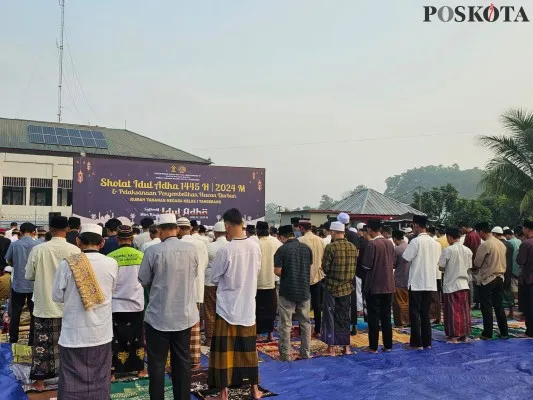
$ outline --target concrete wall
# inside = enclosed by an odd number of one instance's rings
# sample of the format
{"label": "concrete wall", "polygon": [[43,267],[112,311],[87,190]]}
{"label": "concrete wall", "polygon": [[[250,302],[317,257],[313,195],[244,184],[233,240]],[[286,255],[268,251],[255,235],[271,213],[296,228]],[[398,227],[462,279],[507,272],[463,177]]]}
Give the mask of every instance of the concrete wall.
{"label": "concrete wall", "polygon": [[[72,207],[62,206],[58,205],[57,191],[58,185],[58,179],[72,180],[72,171],[73,159],[68,157],[59,157],[44,155],[34,155],[7,153],[0,153],[0,225],[4,226],[12,221],[22,222],[27,221],[33,222],[39,224],[46,224],[48,221],[48,212],[60,212],[66,216],[70,216],[72,211]],[[2,193],[3,177],[22,177],[26,178],[26,192],[25,205],[6,205],[2,204],[3,197]],[[52,179],[52,206],[30,206],[30,184],[31,178],[43,178]]]}

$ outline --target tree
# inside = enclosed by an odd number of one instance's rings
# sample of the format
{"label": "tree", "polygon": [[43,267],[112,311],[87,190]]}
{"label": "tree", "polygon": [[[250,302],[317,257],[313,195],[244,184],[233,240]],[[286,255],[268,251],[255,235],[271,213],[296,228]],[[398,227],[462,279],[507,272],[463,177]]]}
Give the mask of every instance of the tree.
{"label": "tree", "polygon": [[450,184],[438,187],[435,187],[428,191],[413,194],[413,202],[412,207],[418,209],[428,215],[429,219],[436,220],[440,223],[445,223],[449,216],[454,211],[459,192]]}
{"label": "tree", "polygon": [[520,213],[533,210],[533,112],[521,109],[512,109],[502,115],[502,123],[508,134],[497,136],[482,136],[479,140],[480,145],[488,148],[494,152],[494,157],[490,159],[482,176],[481,183],[486,192],[493,195],[504,195],[512,201],[516,201],[519,205]]}
{"label": "tree", "polygon": [[335,203],[335,202],[332,198],[325,194],[323,194],[321,198],[321,200],[318,207],[320,209],[326,210],[331,208]]}
{"label": "tree", "polygon": [[356,188],[355,189],[343,192],[341,197],[344,199],[352,195],[361,190],[367,189],[369,188],[365,185],[359,184],[361,185],[356,186]]}
{"label": "tree", "polygon": [[267,203],[265,207],[265,221],[271,224],[278,223],[280,218],[279,219],[278,211],[279,211],[281,207],[274,203]]}
{"label": "tree", "polygon": [[516,202],[512,201],[503,195],[497,196],[492,196],[484,193],[479,199],[483,205],[491,211],[494,224],[500,226],[507,226],[512,227],[521,224],[521,214],[519,204]]}
{"label": "tree", "polygon": [[458,191],[460,197],[473,199],[478,197],[482,191],[478,187],[483,171],[477,168],[461,170],[456,163],[451,166],[428,166],[411,169],[398,175],[387,178],[386,183],[387,187],[384,194],[403,202],[408,203],[412,202],[414,194],[418,189],[429,190],[434,187],[439,187],[451,183]]}
{"label": "tree", "polygon": [[302,210],[310,210],[313,208],[311,206],[307,205],[303,207],[302,206]]}
{"label": "tree", "polygon": [[447,226],[453,226],[458,227],[465,224],[473,226],[480,222],[487,222],[492,223],[493,221],[491,211],[482,204],[480,200],[474,200],[461,198],[456,201],[454,210],[450,215],[447,222]]}

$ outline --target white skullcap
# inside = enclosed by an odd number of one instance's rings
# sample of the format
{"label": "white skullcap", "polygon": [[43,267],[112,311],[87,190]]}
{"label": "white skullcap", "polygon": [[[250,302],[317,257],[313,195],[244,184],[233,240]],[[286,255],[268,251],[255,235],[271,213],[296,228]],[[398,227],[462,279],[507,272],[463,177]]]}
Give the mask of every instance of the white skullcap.
{"label": "white skullcap", "polygon": [[412,232],[412,228],[408,227],[406,228],[404,228],[403,231],[405,233],[410,233]]}
{"label": "white skullcap", "polygon": [[345,230],[345,225],[342,223],[338,221],[333,221],[330,226],[330,230],[333,231],[340,232],[344,232]]}
{"label": "white skullcap", "polygon": [[499,226],[497,226],[492,229],[492,233],[498,234],[502,235],[503,233],[503,229]]}
{"label": "white skullcap", "polygon": [[102,227],[96,224],[82,224],[81,227],[80,234],[87,233],[94,233],[98,235],[102,236]]}
{"label": "white skullcap", "polygon": [[350,226],[349,231],[356,233],[357,233],[357,229],[352,227],[351,228]]}
{"label": "white skullcap", "polygon": [[503,229],[503,231],[507,230],[511,230],[512,229],[507,226],[506,225]]}
{"label": "white skullcap", "polygon": [[340,213],[337,217],[337,221],[338,221],[345,225],[349,223],[350,222],[350,218],[348,214],[343,212],[344,213]]}
{"label": "white skullcap", "polygon": [[361,230],[367,225],[363,223],[362,223],[358,223],[357,226],[357,230]]}
{"label": "white skullcap", "polygon": [[184,217],[180,217],[176,222],[179,227],[191,227],[191,223],[188,219]]}
{"label": "white skullcap", "polygon": [[14,270],[13,269],[11,266],[7,266],[4,268],[4,272],[9,273],[10,273]]}
{"label": "white skullcap", "polygon": [[155,223],[157,226],[165,224],[176,224],[176,218],[175,214],[161,214],[156,216],[156,220]]}
{"label": "white skullcap", "polygon": [[227,232],[226,231],[225,225],[223,221],[218,221],[214,226],[213,231],[219,233]]}

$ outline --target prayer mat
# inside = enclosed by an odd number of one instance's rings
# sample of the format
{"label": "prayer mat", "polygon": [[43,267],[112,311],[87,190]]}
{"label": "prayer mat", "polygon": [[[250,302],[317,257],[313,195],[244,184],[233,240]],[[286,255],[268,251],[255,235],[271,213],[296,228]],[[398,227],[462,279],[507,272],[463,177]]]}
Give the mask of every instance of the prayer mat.
{"label": "prayer mat", "polygon": [[13,343],[12,346],[13,359],[13,363],[26,363],[31,364],[32,362],[32,347],[30,346],[19,344]]}
{"label": "prayer mat", "polygon": [[[217,395],[220,391],[216,389],[209,389],[207,381],[208,377],[208,373],[206,369],[195,373],[193,371],[191,378],[191,394],[197,398],[203,400],[207,397]],[[229,400],[249,400],[251,397],[251,387],[247,386],[240,388],[229,388]],[[262,398],[277,396],[277,394],[271,392],[259,386],[259,389],[262,393]]]}
{"label": "prayer mat", "polygon": [[[110,399],[125,399],[146,400],[150,400],[149,391],[149,380],[145,378],[127,382],[115,382],[111,384],[111,392]],[[166,378],[165,381],[165,400],[173,400],[172,385],[170,379]]]}

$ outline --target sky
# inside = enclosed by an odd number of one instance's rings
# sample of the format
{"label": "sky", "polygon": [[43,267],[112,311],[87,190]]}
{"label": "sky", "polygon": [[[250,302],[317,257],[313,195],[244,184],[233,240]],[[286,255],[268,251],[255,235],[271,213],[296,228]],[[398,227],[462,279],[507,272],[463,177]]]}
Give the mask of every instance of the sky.
{"label": "sky", "polygon": [[[475,144],[476,135],[502,133],[499,116],[511,107],[533,107],[533,82],[531,75],[533,24],[533,3],[513,0],[506,5],[524,6],[531,23],[423,23],[423,5],[491,5],[487,0],[437,1],[282,0],[138,1],[116,0],[66,1],[63,103],[63,122],[128,129],[205,158],[210,157],[216,165],[266,167],[266,200],[288,207],[316,206],[324,193],[335,198],[361,184],[383,192],[386,178],[417,166],[458,164],[462,169],[484,166],[491,153]],[[57,0],[7,0],[0,2],[0,49],[1,117],[57,121],[58,47],[60,12]]]}

